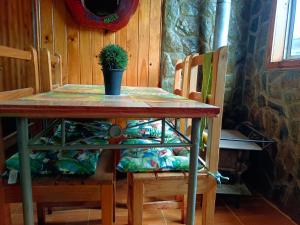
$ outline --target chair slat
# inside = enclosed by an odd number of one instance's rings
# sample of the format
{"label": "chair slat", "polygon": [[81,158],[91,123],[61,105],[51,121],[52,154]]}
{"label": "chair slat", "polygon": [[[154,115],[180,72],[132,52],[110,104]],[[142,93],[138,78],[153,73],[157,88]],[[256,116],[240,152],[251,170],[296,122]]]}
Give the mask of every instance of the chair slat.
{"label": "chair slat", "polygon": [[11,58],[20,59],[30,61],[32,58],[31,52],[30,51],[26,51],[9,47],[5,46],[0,46],[0,57],[4,57]]}
{"label": "chair slat", "polygon": [[25,88],[21,89],[18,89],[10,91],[0,92],[0,100],[10,100],[23,97],[31,95],[33,95],[34,91],[34,89],[32,88]]}

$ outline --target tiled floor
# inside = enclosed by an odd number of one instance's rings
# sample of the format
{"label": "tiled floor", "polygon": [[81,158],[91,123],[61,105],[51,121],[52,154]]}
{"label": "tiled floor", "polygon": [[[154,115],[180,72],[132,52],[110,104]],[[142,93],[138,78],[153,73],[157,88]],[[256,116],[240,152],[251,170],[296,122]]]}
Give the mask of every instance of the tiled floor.
{"label": "tiled floor", "polygon": [[[241,204],[238,210],[235,205],[223,199],[218,198],[216,209],[215,221],[215,225],[294,225],[296,224],[271,204],[263,198],[259,196],[255,196],[250,198],[241,198]],[[52,215],[47,215],[47,223],[54,225],[92,225],[101,224],[101,215],[100,210],[92,209],[79,209],[81,210],[58,211],[54,211]],[[171,225],[180,224],[180,211],[175,209],[171,209],[167,210],[144,210],[143,225]],[[126,185],[121,184],[121,189],[119,186],[117,196],[118,207],[116,211],[116,225],[123,225],[127,224],[127,209],[125,208],[126,198]],[[14,204],[12,207],[12,220],[14,225],[22,225],[22,210],[19,204]],[[196,224],[201,224],[201,208],[197,208]]]}

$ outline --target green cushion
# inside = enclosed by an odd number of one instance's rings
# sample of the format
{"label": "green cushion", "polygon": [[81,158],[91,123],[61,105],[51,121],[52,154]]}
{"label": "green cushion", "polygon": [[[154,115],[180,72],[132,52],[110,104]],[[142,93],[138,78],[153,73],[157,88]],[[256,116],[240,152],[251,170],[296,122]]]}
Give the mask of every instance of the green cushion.
{"label": "green cushion", "polygon": [[[65,174],[88,175],[95,173],[100,153],[100,150],[58,150],[56,151],[51,150],[47,151],[35,151],[30,154],[30,161],[31,171],[33,175],[56,174]],[[108,135],[107,137],[108,130],[111,125],[110,123],[103,121],[97,121],[85,122],[86,126],[82,124],[71,121],[65,121],[66,133],[66,142],[70,142],[73,144],[108,144]],[[36,144],[44,144],[51,145],[60,144],[61,140],[61,124],[54,128],[53,136],[41,137]],[[8,170],[14,170],[19,171],[19,154],[17,153],[6,160],[6,166]]]}

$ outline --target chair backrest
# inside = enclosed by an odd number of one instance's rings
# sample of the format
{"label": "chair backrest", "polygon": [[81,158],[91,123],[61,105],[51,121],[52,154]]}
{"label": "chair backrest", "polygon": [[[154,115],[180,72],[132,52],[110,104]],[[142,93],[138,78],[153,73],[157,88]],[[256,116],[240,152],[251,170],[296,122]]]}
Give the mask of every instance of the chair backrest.
{"label": "chair backrest", "polygon": [[[189,97],[192,99],[211,104],[220,107],[221,110],[219,116],[208,120],[208,124],[209,130],[207,143],[206,154],[205,163],[208,169],[212,172],[218,171],[219,151],[219,143],[221,134],[222,120],[224,100],[225,88],[225,77],[227,69],[227,47],[221,47],[213,53],[212,58],[211,87],[210,96],[209,94],[205,100],[204,95],[200,92],[194,89],[190,89]],[[204,59],[204,55],[200,55],[192,58],[191,63],[191,77],[195,77],[196,69],[201,65],[203,65]]]}
{"label": "chair backrest", "polygon": [[[10,100],[18,98],[32,95],[35,93],[39,93],[40,89],[39,83],[38,68],[38,59],[36,50],[32,47],[29,48],[29,50],[22,50],[5,46],[0,46],[0,57],[10,58],[27,61],[30,64],[27,68],[27,76],[25,80],[27,80],[27,88],[22,88],[8,91],[4,91],[0,92],[0,100]],[[16,137],[16,131],[3,138],[2,122],[2,118],[0,118],[0,173],[4,172],[5,164],[5,150],[8,145],[12,145],[12,143],[15,143]]]}
{"label": "chair backrest", "polygon": [[174,94],[181,95],[179,96],[187,97],[189,96],[190,82],[189,80],[190,76],[190,68],[192,55],[188,55],[184,60],[178,59],[175,66],[175,71],[174,90]]}
{"label": "chair backrest", "polygon": [[[206,158],[204,161],[211,171],[217,171],[218,161],[219,143],[218,141],[220,137],[221,129],[224,97],[225,85],[225,77],[227,66],[227,47],[222,47],[212,53],[211,66],[212,66],[211,79],[211,88],[210,93],[205,100],[201,90],[197,90],[200,82],[201,76],[199,76],[199,71],[203,68],[205,55],[201,55],[197,54],[192,56],[187,56],[184,61],[180,60],[176,65],[175,72],[174,93],[195,100],[211,104],[220,107],[221,111],[219,116],[210,121],[208,125],[212,127],[211,132],[208,136],[208,141],[206,154]],[[180,130],[187,135],[190,135],[191,127],[191,119],[180,119]]]}
{"label": "chair backrest", "polygon": [[15,59],[24,60],[28,62],[29,64],[26,80],[27,80],[27,88],[18,89],[9,91],[6,91],[0,92],[0,100],[8,100],[25,96],[35,93],[39,93],[39,86],[38,65],[38,59],[36,50],[32,47],[29,48],[29,50],[22,50],[5,46],[0,46],[0,57],[12,58]]}
{"label": "chair backrest", "polygon": [[174,82],[174,86],[173,91],[174,89],[174,94],[182,96],[182,85],[181,87],[182,81],[182,77],[185,77],[182,73],[184,66],[184,61],[180,59],[178,59],[175,65],[175,69]]}
{"label": "chair backrest", "polygon": [[[187,98],[189,94],[189,80],[190,74],[189,76],[190,70],[190,65],[191,57],[193,56],[187,56],[184,60],[178,59],[175,66],[174,84],[173,88],[174,90],[174,94],[182,96]],[[186,126],[187,120],[185,119],[180,119],[180,130],[182,133],[186,133]]]}
{"label": "chair backrest", "polygon": [[41,92],[47,92],[52,90],[60,86],[62,86],[62,63],[61,56],[58,54],[51,54],[49,50],[45,48],[40,50],[40,70],[41,88]]}
{"label": "chair backrest", "polygon": [[225,82],[225,77],[227,66],[227,47],[222,47],[213,52],[212,59],[211,89],[210,93],[207,98],[208,99],[203,99],[204,96],[202,95],[201,90],[197,92],[197,87],[194,85],[197,81],[198,67],[203,65],[204,61],[204,55],[199,55],[193,56],[191,60],[190,77],[190,81],[191,85],[189,91],[189,97],[192,99],[197,100],[218,106],[222,109],[224,100]]}

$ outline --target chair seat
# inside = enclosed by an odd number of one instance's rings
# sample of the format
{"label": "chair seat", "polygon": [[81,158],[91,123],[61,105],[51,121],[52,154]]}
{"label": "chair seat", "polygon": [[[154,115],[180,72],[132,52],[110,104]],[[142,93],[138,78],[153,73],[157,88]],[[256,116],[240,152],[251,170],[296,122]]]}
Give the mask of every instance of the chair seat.
{"label": "chair seat", "polygon": [[[129,181],[131,184],[136,183],[143,183],[144,189],[144,196],[150,197],[161,196],[182,195],[187,194],[188,182],[188,173],[184,172],[158,172],[160,173],[153,172],[148,173],[129,173]],[[216,182],[215,178],[204,173],[200,173],[198,176],[198,184],[197,193],[203,193],[203,191],[208,190],[214,186],[216,186]]]}
{"label": "chair seat", "polygon": [[[100,157],[95,174],[94,174],[90,176],[70,175],[64,175],[64,174],[52,176],[51,175],[43,176],[37,176],[33,178],[32,183],[33,186],[54,185],[66,184],[81,185],[87,185],[108,184],[112,184],[113,182],[113,169],[114,165],[113,152],[112,150],[103,150]],[[9,186],[20,185],[18,184],[7,184],[7,180],[6,179],[5,184],[5,185]]]}

